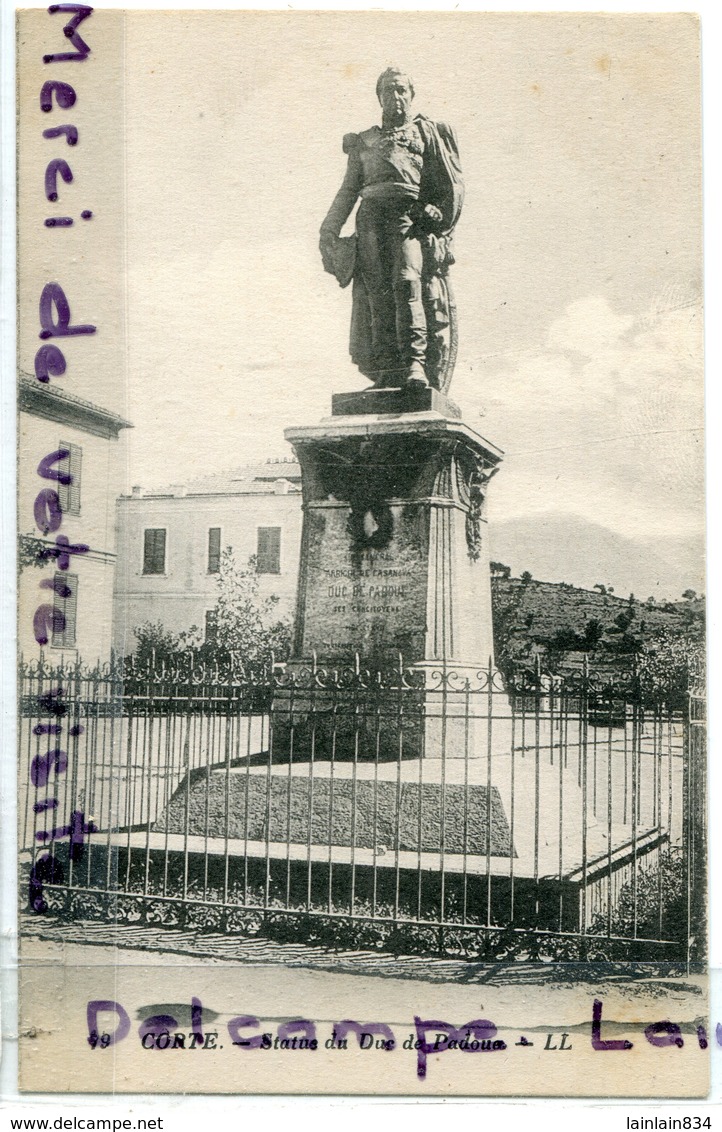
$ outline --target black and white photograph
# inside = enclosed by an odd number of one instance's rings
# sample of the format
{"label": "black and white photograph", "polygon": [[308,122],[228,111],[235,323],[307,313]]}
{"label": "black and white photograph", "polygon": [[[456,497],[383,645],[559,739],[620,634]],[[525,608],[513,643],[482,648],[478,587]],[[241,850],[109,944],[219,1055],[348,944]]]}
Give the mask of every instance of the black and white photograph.
{"label": "black and white photograph", "polygon": [[27,1092],[705,1098],[715,1027],[708,1001],[708,848],[700,27],[694,14],[102,10],[67,4],[18,11],[18,828],[20,1088]]}

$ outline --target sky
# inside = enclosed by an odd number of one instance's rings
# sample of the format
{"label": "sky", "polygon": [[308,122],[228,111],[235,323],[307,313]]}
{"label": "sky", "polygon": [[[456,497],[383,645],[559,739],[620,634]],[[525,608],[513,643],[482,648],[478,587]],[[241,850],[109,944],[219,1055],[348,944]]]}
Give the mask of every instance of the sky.
{"label": "sky", "polygon": [[142,13],[129,15],[126,34],[127,336],[130,433],[127,485],[155,486],[288,452],[282,429],[329,415],[331,393],[365,386],[347,354],[350,298],[321,267],[317,231],[345,171],[341,137],[378,121],[375,78],[391,61],[409,70],[416,82],[416,109],[455,126],[468,193],[457,231],[453,279],[460,321],[460,353],[450,395],[461,404],[466,421],[507,453],[489,497],[490,526],[570,516],[646,544],[652,557],[674,538],[703,553],[703,437],[698,28],[691,16],[350,13]]}

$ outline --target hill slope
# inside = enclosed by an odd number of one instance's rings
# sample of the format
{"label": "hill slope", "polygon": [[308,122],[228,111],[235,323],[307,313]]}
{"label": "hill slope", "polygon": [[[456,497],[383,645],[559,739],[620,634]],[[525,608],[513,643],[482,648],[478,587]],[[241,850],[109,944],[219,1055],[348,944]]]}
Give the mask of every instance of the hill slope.
{"label": "hill slope", "polygon": [[631,592],[643,600],[652,595],[658,602],[679,597],[687,588],[704,591],[704,545],[701,536],[679,537],[660,537],[659,532],[649,531],[647,537],[627,538],[600,524],[591,523],[575,514],[557,513],[549,516],[533,516],[505,521],[494,519],[490,524],[491,557],[509,564],[516,575],[527,569],[534,576],[590,589],[597,583],[614,587],[617,593],[626,596]]}
{"label": "hill slope", "polygon": [[536,655],[556,665],[570,659],[570,654],[586,653],[594,660],[623,664],[621,658],[629,658],[655,639],[661,630],[667,630],[674,636],[703,640],[705,605],[703,598],[671,603],[650,603],[556,583],[508,577],[492,576],[492,594],[495,646],[498,664],[502,667],[509,663],[531,661]]}

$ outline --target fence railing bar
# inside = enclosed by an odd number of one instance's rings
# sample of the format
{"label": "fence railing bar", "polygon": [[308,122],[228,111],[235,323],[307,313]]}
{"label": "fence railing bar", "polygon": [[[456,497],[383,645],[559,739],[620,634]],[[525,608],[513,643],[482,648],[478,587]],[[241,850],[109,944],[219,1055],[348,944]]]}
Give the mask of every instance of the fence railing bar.
{"label": "fence railing bar", "polygon": [[378,825],[379,813],[379,762],[381,746],[381,733],[382,721],[380,704],[376,704],[374,715],[374,765],[372,807],[372,843],[374,854],[374,861],[372,877],[372,894],[371,898],[372,918],[375,918],[377,906],[378,892],[378,870],[376,856],[380,850]]}
{"label": "fence railing bar", "polygon": [[632,824],[632,886],[633,924],[632,935],[635,940],[638,935],[638,879],[637,858],[638,810],[638,783],[640,736],[641,726],[639,705],[635,703],[633,709],[632,756],[631,810]]}
{"label": "fence railing bar", "polygon": [[468,907],[468,896],[469,812],[470,793],[469,772],[471,721],[471,712],[469,680],[467,676],[464,691],[464,777],[463,781],[464,799],[462,839],[463,852],[462,891],[462,918],[466,919]]}
{"label": "fence railing bar", "polygon": [[[440,917],[443,922],[445,917],[446,901],[446,880],[445,869],[446,835],[447,783],[447,741],[448,733],[447,726],[449,706],[446,666],[444,661],[443,673],[444,677],[442,690],[441,709],[441,718],[440,783],[441,787],[439,826],[440,875],[439,882]],[[443,928],[440,928],[439,943],[439,949],[443,950],[444,943],[443,934]],[[449,551],[449,558],[453,557]]]}
{"label": "fence railing bar", "polygon": [[[122,749],[123,716],[119,716],[116,729],[116,698],[120,696],[121,688],[111,682],[111,695],[110,730],[108,772],[108,791],[107,814],[102,789],[101,794],[99,825],[101,832],[105,829],[104,844],[106,858],[105,865],[105,880],[106,888],[110,888],[110,882],[113,857],[111,853],[111,832],[119,823],[119,813],[117,808],[120,794],[120,789],[114,805],[114,797],[113,786],[115,779],[115,772],[114,761],[117,741],[119,757]],[[120,787],[121,777],[121,765],[119,760],[118,777],[118,783]]]}
{"label": "fence railing bar", "polygon": [[[422,912],[422,855],[423,833],[423,816],[424,776],[423,772],[424,766],[424,760],[422,756],[418,761],[418,807],[417,830],[417,857],[416,880],[416,916],[421,918]],[[424,706],[424,719],[427,714]]]}
{"label": "fence railing bar", "polygon": [[133,819],[131,798],[132,764],[134,738],[135,702],[131,692],[129,708],[126,743],[125,779],[124,786],[125,820],[125,826],[127,831],[126,850],[126,866],[125,887],[129,887],[131,862],[131,832],[133,824]]}
{"label": "fence railing bar", "polygon": [[[253,714],[249,712],[246,724],[246,760],[244,780],[244,826],[243,883],[244,902],[248,900],[249,876],[249,864],[248,847],[249,835],[248,831],[250,810],[252,735]],[[266,741],[264,745],[264,726],[265,714],[263,714],[261,727],[260,746],[262,754],[267,746],[270,759],[271,735],[270,722]],[[253,700],[253,690],[250,691],[251,706],[255,707]],[[230,790],[230,767],[228,774]],[[230,816],[230,798],[229,800],[229,818]]]}
{"label": "fence railing bar", "polygon": [[[23,848],[34,849],[34,835],[36,827],[36,821],[31,820],[31,808],[38,797],[33,800],[33,787],[31,779],[31,770],[34,754],[38,754],[38,735],[35,736],[35,744],[33,744],[34,727],[41,724],[39,696],[35,678],[26,674],[21,667],[19,681],[20,701],[23,714],[18,722],[21,732],[24,723],[27,734],[26,751],[26,764],[27,772],[24,777],[20,769],[18,780],[25,792],[25,799],[23,831],[20,843]],[[26,707],[23,703],[23,697],[26,693],[29,703]],[[18,750],[21,751],[21,740],[19,736]],[[33,725],[33,720],[38,721]]]}
{"label": "fence railing bar", "polygon": [[183,752],[183,759],[185,772],[184,779],[184,791],[183,800],[184,804],[183,831],[183,872],[182,877],[183,893],[187,900],[188,895],[189,873],[190,806],[192,785],[194,781],[195,762],[193,755],[195,732],[195,715],[191,713],[187,717],[187,723]]}
{"label": "fence railing bar", "polygon": [[[293,785],[293,772],[296,742],[296,735],[295,728],[292,728],[290,733],[287,758],[286,787],[287,791],[286,804],[286,836],[287,846],[285,874],[286,894],[286,904],[290,906],[291,898],[291,874],[292,868],[290,846],[292,838]],[[272,838],[272,831],[269,821],[269,845]],[[271,792],[273,789],[273,777],[271,783]]]}
{"label": "fence railing bar", "polygon": [[[611,938],[612,930],[613,904],[612,842],[613,836],[612,832],[613,814],[613,745],[612,738],[613,716],[613,704],[610,698],[607,729],[607,869],[607,939]],[[626,706],[625,708],[624,728],[626,733]]]}
{"label": "fence railing bar", "polygon": [[595,725],[592,729],[592,764],[593,778],[592,801],[592,812],[595,819],[597,815],[597,782],[598,760],[598,752],[597,748],[598,740],[598,727]]}
{"label": "fence railing bar", "polygon": [[[271,869],[271,855],[270,851],[271,837],[272,804],[274,743],[274,729],[272,724],[269,730],[269,747],[266,784],[265,827],[264,831],[265,841],[264,906],[264,910],[268,910],[270,903]],[[288,704],[288,730],[289,758],[292,752],[295,732],[294,715],[295,702],[294,697],[294,689],[292,686],[289,691]]]}
{"label": "fence railing bar", "polygon": [[486,701],[487,727],[486,743],[487,753],[486,782],[486,843],[485,847],[487,872],[486,889],[486,919],[487,925],[491,926],[492,920],[492,881],[491,858],[492,818],[492,774],[493,738],[493,659],[489,657],[487,668],[488,687]]}
{"label": "fence railing bar", "polygon": [[[396,763],[396,790],[395,797],[397,814],[401,814],[402,798],[402,775],[403,749],[403,694],[400,685],[395,697],[397,718]],[[401,876],[400,853],[401,823],[398,819],[395,824],[394,839],[395,872],[394,881],[394,922],[398,921],[400,913],[400,898]]]}
{"label": "fence railing bar", "polygon": [[[683,802],[683,842],[685,881],[685,900],[686,932],[685,957],[686,973],[689,974],[691,963],[690,943],[692,932],[692,886],[693,882],[692,861],[692,845],[693,833],[692,808],[692,738],[691,729],[688,725],[684,730],[683,751],[682,792]],[[687,721],[691,714],[691,696],[688,700]]]}
{"label": "fence railing bar", "polygon": [[[63,777],[63,804],[61,812],[69,816],[83,800],[79,795],[77,758],[73,758],[73,746],[69,733],[69,723],[73,710],[73,697],[77,692],[72,679],[71,669],[63,671],[61,686],[63,690],[60,697],[66,706],[66,713],[59,718],[64,727],[56,745],[66,750],[68,761],[67,770]],[[75,863],[69,853],[67,867],[68,887],[73,888],[75,879]],[[57,824],[54,816],[59,812],[55,810],[49,823],[51,828]]]}
{"label": "fence railing bar", "polygon": [[559,739],[558,764],[558,785],[559,789],[558,802],[558,870],[559,887],[558,910],[559,930],[562,930],[564,921],[564,760],[562,746],[562,702],[560,698],[559,703]]}
{"label": "fence railing bar", "polygon": [[509,916],[510,923],[514,923],[515,907],[515,871],[514,864],[515,856],[516,802],[515,778],[516,772],[516,716],[512,709],[511,715],[510,750],[510,811],[509,834],[509,871],[510,881],[509,904],[510,909]]}
{"label": "fence railing bar", "polygon": [[540,910],[538,884],[539,878],[540,798],[540,737],[541,715],[540,678],[540,664],[537,656],[535,676],[534,713],[534,843],[533,876],[535,887],[535,923],[537,923]]}
{"label": "fence railing bar", "polygon": [[[663,747],[663,721],[661,715],[661,708],[657,707],[654,716],[654,750],[655,782],[654,823],[657,827],[662,828],[662,769]],[[658,934],[662,934],[664,891],[662,873],[662,851],[660,847],[659,861],[657,871],[657,926]]]}
{"label": "fence railing bar", "polygon": [[144,878],[143,889],[144,895],[148,895],[150,867],[150,837],[152,821],[153,772],[153,755],[154,747],[153,740],[155,719],[152,715],[149,722],[148,741],[146,748],[148,753],[147,762],[147,785],[146,789],[147,803],[146,828],[146,848],[144,866]]}
{"label": "fence railing bar", "polygon": [[365,722],[359,708],[358,693],[355,693],[353,719],[354,728],[353,739],[353,753],[351,787],[351,839],[350,872],[350,885],[349,902],[351,915],[355,915],[356,895],[356,859],[357,837],[357,780],[359,757],[360,728]]}
{"label": "fence railing bar", "polygon": [[[216,713],[211,713],[207,699],[201,713],[201,721],[206,720],[206,734],[207,754],[205,760],[205,788],[204,811],[204,858],[203,885],[204,897],[208,889],[208,851],[209,837],[210,803],[211,766],[215,761],[216,734],[218,718]],[[202,757],[202,747],[198,754]]]}
{"label": "fence railing bar", "polygon": [[332,912],[334,907],[333,892],[334,864],[333,859],[333,842],[335,791],[335,776],[337,745],[337,702],[333,694],[331,706],[331,741],[329,775],[329,815],[328,838],[328,913]]}
{"label": "fence railing bar", "polygon": [[587,872],[588,860],[588,729],[589,707],[589,677],[587,660],[585,655],[584,665],[580,717],[580,754],[582,779],[581,788],[581,804],[582,808],[581,819],[582,884],[581,889],[581,935],[586,936],[588,924],[587,904],[588,900]]}
{"label": "fence railing bar", "polygon": [[[230,803],[231,787],[231,768],[232,754],[234,747],[234,726],[237,720],[240,725],[241,716],[237,716],[235,712],[231,712],[230,698],[225,718],[223,759],[224,769],[223,796],[223,837],[224,841],[223,864],[223,894],[224,905],[229,903],[230,878],[230,825],[231,807]],[[248,799],[246,794],[244,829],[246,839],[248,830]],[[244,903],[247,899],[247,886],[244,882]],[[247,781],[249,767],[247,758],[246,777]],[[247,842],[245,856],[247,859]],[[251,729],[249,725],[247,729],[249,733]]]}

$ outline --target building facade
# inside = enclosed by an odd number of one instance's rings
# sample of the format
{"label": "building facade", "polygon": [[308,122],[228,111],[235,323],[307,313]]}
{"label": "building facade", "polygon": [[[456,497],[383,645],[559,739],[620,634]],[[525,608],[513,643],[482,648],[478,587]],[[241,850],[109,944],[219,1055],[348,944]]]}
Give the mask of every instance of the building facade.
{"label": "building facade", "polygon": [[291,619],[294,615],[302,523],[300,467],[290,458],[253,465],[152,491],[137,487],[117,500],[117,522],[118,568],[115,580],[113,645],[118,655],[129,655],[137,645],[135,629],[145,623],[160,624],[173,634],[196,628],[205,639],[213,630],[213,615],[218,593],[218,573],[221,553],[230,548],[239,567],[255,559],[260,597],[278,596],[278,617]]}
{"label": "building facade", "polygon": [[120,433],[131,425],[117,414],[56,387],[22,375],[19,384],[18,458],[21,471],[18,480],[18,529],[20,537],[20,566],[18,588],[18,638],[20,654],[27,660],[39,659],[40,652],[51,663],[81,661],[87,664],[109,661],[111,653],[114,576],[116,564],[114,501],[122,476]]}

